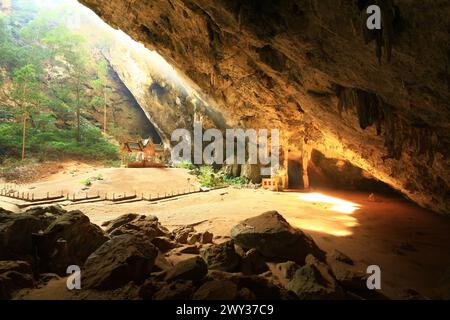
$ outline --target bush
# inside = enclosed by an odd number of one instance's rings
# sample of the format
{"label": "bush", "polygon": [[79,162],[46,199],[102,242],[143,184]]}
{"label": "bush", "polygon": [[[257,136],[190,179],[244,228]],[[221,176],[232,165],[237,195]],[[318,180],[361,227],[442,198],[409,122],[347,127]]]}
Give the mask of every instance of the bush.
{"label": "bush", "polygon": [[223,181],[221,176],[215,172],[214,168],[212,166],[204,165],[199,168],[198,175],[197,177],[202,186],[209,187],[215,187],[221,185]]}
{"label": "bush", "polygon": [[177,166],[175,167],[179,168],[191,170],[195,170],[196,168],[196,166],[189,161],[187,160],[183,160],[175,165]]}
{"label": "bush", "polygon": [[229,175],[228,175],[223,178],[223,180],[224,184],[228,185],[239,186],[243,186],[249,184],[250,180],[244,177],[236,177]]}

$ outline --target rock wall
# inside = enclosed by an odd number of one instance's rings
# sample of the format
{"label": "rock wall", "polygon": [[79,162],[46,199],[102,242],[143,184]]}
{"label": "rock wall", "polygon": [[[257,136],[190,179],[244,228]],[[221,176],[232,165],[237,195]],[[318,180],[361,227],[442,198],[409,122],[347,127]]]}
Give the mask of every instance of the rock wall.
{"label": "rock wall", "polygon": [[[301,150],[306,143],[328,156],[332,155],[344,158],[400,191],[418,204],[441,213],[450,213],[449,189],[450,181],[449,167],[450,79],[449,2],[444,0],[429,2],[417,0],[398,0],[381,2],[383,13],[391,19],[383,27],[382,35],[363,35],[362,26],[365,22],[363,12],[369,1],[303,0],[269,1],[217,0],[155,0],[151,1],[113,0],[107,2],[98,0],[81,0],[109,24],[122,30],[151,49],[155,49],[215,99],[229,124],[257,128],[279,128],[283,131],[284,141],[290,148]],[[370,41],[372,36],[379,39],[378,45]]]}
{"label": "rock wall", "polygon": [[[107,96],[107,117],[108,127],[107,132],[120,142],[127,140],[134,140],[151,136],[158,143],[160,138],[158,131],[147,117],[139,104],[133,95],[122,81],[112,66],[110,66],[108,71],[107,82],[106,86],[109,90]],[[94,123],[103,129],[104,114],[104,110],[103,106],[97,107],[94,106],[84,107],[83,116]],[[90,101],[97,93],[90,90],[87,94]]]}
{"label": "rock wall", "polygon": [[[131,46],[129,42],[117,40],[112,42],[108,48],[102,52],[121,82],[125,85],[136,101],[143,112],[144,121],[150,121],[155,128],[165,144],[169,147],[172,132],[176,129],[182,128],[192,129],[195,116],[202,116],[205,127],[224,127],[219,118],[213,116],[218,113],[205,101],[199,93],[186,82],[172,72],[165,69],[166,62],[158,55],[148,51],[145,47]],[[158,67],[158,62],[162,65]]]}

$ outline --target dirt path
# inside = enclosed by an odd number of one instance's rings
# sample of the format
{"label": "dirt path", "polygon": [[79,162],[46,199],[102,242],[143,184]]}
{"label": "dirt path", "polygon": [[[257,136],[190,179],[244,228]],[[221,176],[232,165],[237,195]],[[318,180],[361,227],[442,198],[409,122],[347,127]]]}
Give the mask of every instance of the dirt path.
{"label": "dirt path", "polygon": [[[135,202],[126,204],[96,203],[66,205],[66,209],[79,209],[88,215],[92,222],[99,224],[125,213],[135,213],[158,216],[163,225],[173,228],[179,225],[198,223],[195,228],[200,231],[209,230],[216,236],[227,237],[232,226],[243,219],[254,216],[269,210],[277,210],[293,225],[306,231],[311,235],[321,248],[327,251],[338,249],[354,259],[360,269],[364,270],[371,264],[379,265],[382,271],[382,288],[384,293],[393,298],[401,298],[404,289],[413,289],[426,296],[432,296],[439,279],[450,265],[450,219],[439,216],[398,198],[379,197],[379,202],[368,202],[368,194],[347,192],[327,191],[306,193],[294,192],[280,193],[260,190],[228,188],[204,193],[195,194],[157,203]],[[183,169],[103,169],[78,166],[77,170],[62,172],[58,175],[32,185],[37,192],[44,188],[55,190],[63,189],[67,192],[84,192],[80,183],[82,179],[99,174],[103,175],[103,180],[95,181],[88,192],[132,192],[136,189],[153,193],[180,189],[187,186],[187,178],[191,179],[189,183],[194,184],[193,178]]]}

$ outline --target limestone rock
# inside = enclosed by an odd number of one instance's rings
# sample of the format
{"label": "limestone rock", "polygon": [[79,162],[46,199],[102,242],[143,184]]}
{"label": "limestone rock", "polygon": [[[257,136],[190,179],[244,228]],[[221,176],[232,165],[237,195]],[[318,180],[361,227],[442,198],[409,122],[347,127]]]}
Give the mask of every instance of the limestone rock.
{"label": "limestone rock", "polygon": [[207,273],[207,266],[202,258],[198,257],[189,258],[178,263],[170,270],[168,272],[165,278],[165,281],[170,282],[177,280],[186,280],[199,281],[203,279]]}
{"label": "limestone rock", "polygon": [[163,253],[167,252],[173,249],[178,247],[180,245],[175,242],[165,237],[155,237],[152,241],[153,244]]}
{"label": "limestone rock", "polygon": [[79,211],[72,211],[64,214],[59,217],[51,224],[47,228],[42,235],[37,238],[38,255],[40,259],[40,264],[41,270],[56,272],[60,274],[64,273],[68,265],[82,265],[90,254],[92,253],[108,240],[99,226],[91,223],[88,217]]}
{"label": "limestone rock", "polygon": [[139,217],[126,223],[122,224],[110,232],[110,236],[115,236],[125,234],[143,235],[149,238],[150,240],[156,237],[163,236],[169,237],[169,233],[167,229],[160,224],[153,216],[148,217],[146,216],[139,216]]}
{"label": "limestone rock", "polygon": [[126,214],[112,220],[104,222],[101,226],[106,227],[105,232],[109,233],[111,232],[115,229],[123,225],[138,219],[139,218],[143,216],[141,215],[135,214],[133,213],[129,213],[131,214]]}
{"label": "limestone rock", "polygon": [[55,207],[49,207],[43,208],[37,207],[25,213],[17,214],[6,211],[0,213],[0,260],[24,259],[30,262],[32,262],[34,258],[34,251],[33,234],[41,232],[47,228],[63,212]]}
{"label": "limestone rock", "polygon": [[250,249],[241,259],[241,272],[246,275],[259,274],[263,273],[269,270],[269,269],[262,256],[256,249]]}
{"label": "limestone rock", "polygon": [[238,296],[238,292],[237,285],[231,281],[216,281],[212,280],[214,281],[209,281],[205,283],[200,287],[197,290],[194,294],[193,297],[194,300],[236,300]]}
{"label": "limestone rock", "polygon": [[29,263],[25,261],[0,261],[0,274],[11,271],[13,271],[25,274],[32,274],[32,269]]}
{"label": "limestone rock", "polygon": [[142,299],[147,300],[151,300],[154,294],[163,288],[167,284],[164,282],[155,281],[154,279],[148,279],[140,286],[139,291],[139,295]]}
{"label": "limestone rock", "polygon": [[186,243],[192,245],[196,243],[200,242],[201,238],[201,234],[199,233],[194,233],[196,234],[192,234],[188,236]]}
{"label": "limestone rock", "polygon": [[320,250],[312,239],[300,230],[293,227],[276,211],[269,211],[258,216],[247,219],[232,228],[231,233],[232,239],[240,246],[246,249],[253,248],[257,250],[266,258],[272,259],[291,260],[303,265],[305,257],[309,254],[313,254],[321,259],[324,259],[324,253]]}
{"label": "limestone rock", "polygon": [[295,272],[294,276],[287,286],[287,288],[297,294],[298,297],[303,300],[338,299],[344,299],[344,293],[342,289],[339,285],[332,272],[326,264],[321,262],[311,255],[309,255],[306,260],[306,264]]}
{"label": "limestone rock", "polygon": [[193,227],[187,226],[181,226],[183,227],[179,227],[173,230],[172,233],[174,236],[176,242],[183,244],[187,244],[188,239],[190,235],[195,233],[195,229]]}
{"label": "limestone rock", "polygon": [[33,287],[34,283],[31,266],[27,262],[23,261],[0,261],[0,300],[11,299],[15,291],[20,289]]}
{"label": "limestone rock", "polygon": [[199,248],[195,245],[190,245],[183,247],[176,251],[183,254],[199,254],[200,252]]}
{"label": "limestone rock", "polygon": [[163,287],[153,295],[152,300],[186,300],[190,299],[195,289],[194,285],[192,281],[184,280],[179,280],[166,285]]}
{"label": "limestone rock", "polygon": [[213,237],[214,237],[213,233],[211,233],[207,231],[206,231],[201,234],[200,242],[203,244],[208,244],[213,242]]}
{"label": "limestone rock", "polygon": [[231,272],[235,270],[238,266],[240,261],[239,255],[235,252],[234,243],[233,241],[228,241],[218,245],[213,245],[201,251],[201,256],[205,261],[209,269],[214,269]]}
{"label": "limestone rock", "polygon": [[89,256],[83,268],[83,284],[85,288],[108,289],[112,289],[120,287],[130,281],[138,283],[144,281],[150,274],[155,262],[158,252],[157,248],[153,246],[149,239],[145,237],[137,235],[124,234],[113,238],[105,243],[93,253]]}
{"label": "limestone rock", "polygon": [[169,270],[173,267],[173,265],[170,261],[165,258],[163,254],[159,253],[158,254],[155,260],[154,266],[152,270],[152,272],[168,271]]}
{"label": "limestone rock", "polygon": [[236,284],[240,293],[245,294],[244,298],[252,300],[254,299],[261,300],[294,300],[298,299],[296,295],[279,286],[275,285],[272,281],[260,275],[255,275],[247,276],[240,273],[230,273],[218,270],[210,270],[208,273],[208,279],[220,281],[230,281]]}
{"label": "limestone rock", "polygon": [[286,261],[288,262],[278,263],[276,266],[276,268],[279,272],[281,277],[288,280],[292,280],[293,276],[294,278],[295,273],[300,267],[299,265],[292,261]]}

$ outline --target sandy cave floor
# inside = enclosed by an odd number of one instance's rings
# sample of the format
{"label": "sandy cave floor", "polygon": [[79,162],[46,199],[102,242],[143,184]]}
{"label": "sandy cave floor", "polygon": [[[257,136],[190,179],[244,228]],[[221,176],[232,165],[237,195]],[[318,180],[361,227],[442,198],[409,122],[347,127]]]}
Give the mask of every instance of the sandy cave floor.
{"label": "sandy cave floor", "polygon": [[[92,222],[98,224],[126,213],[136,213],[157,216],[163,225],[170,229],[180,225],[195,224],[198,231],[209,230],[222,240],[228,238],[231,227],[243,219],[257,215],[269,210],[277,210],[293,225],[309,233],[324,251],[338,249],[353,258],[358,269],[365,270],[369,264],[379,265],[382,272],[382,292],[392,298],[402,298],[405,289],[413,289],[425,296],[433,297],[440,278],[450,265],[450,219],[435,214],[399,198],[377,195],[377,202],[369,201],[367,193],[343,191],[315,190],[308,192],[274,192],[257,189],[242,189],[228,188],[204,193],[199,193],[153,203],[144,201],[121,204],[102,202],[81,204],[61,203],[66,210],[79,209],[88,215]],[[101,168],[93,165],[78,163],[70,163],[65,166],[64,170],[31,184],[17,186],[17,190],[39,194],[64,192],[82,197],[87,191],[89,195],[109,193],[146,194],[169,193],[199,187],[194,177],[182,169],[145,169]],[[17,210],[16,201],[0,196],[0,206],[10,210]],[[88,189],[80,181],[100,175],[102,179],[94,182]],[[62,287],[64,282],[47,284],[48,291],[56,286]],[[59,295],[43,295],[47,297],[63,297]],[[32,292],[28,297],[33,298]]]}

